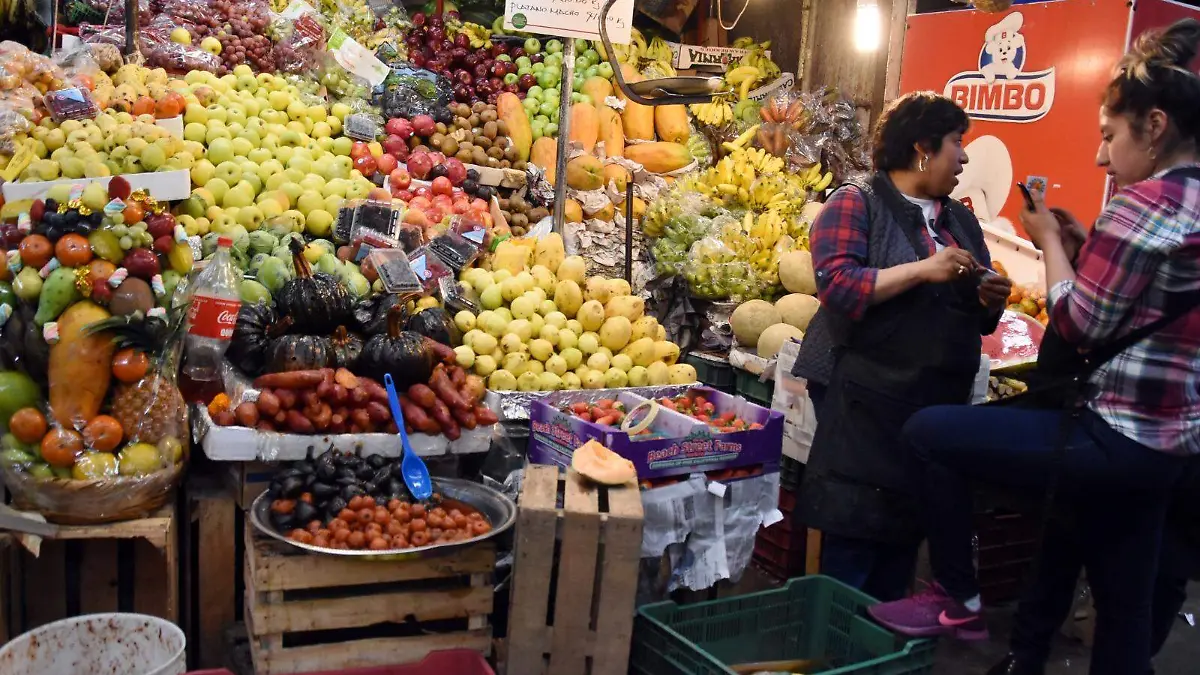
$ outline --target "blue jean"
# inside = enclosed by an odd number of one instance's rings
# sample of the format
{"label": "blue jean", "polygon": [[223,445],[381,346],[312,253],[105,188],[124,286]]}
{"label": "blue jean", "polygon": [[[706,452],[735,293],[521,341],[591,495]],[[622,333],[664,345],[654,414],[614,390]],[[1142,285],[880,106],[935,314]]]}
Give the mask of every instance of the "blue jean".
{"label": "blue jean", "polygon": [[822,537],[820,574],[832,577],[883,602],[898,600],[906,596],[911,587],[915,574],[918,544],[905,545],[845,537],[825,533]]}
{"label": "blue jean", "polygon": [[1073,507],[1075,540],[1095,598],[1097,617],[1095,641],[1090,671],[1092,675],[1133,675],[1148,672],[1151,649],[1151,604],[1161,537],[1170,489],[1182,469],[1183,459],[1149,449],[1112,430],[1101,418],[1087,410],[1072,427],[1061,460],[1056,457],[1062,416],[1060,412],[972,406],[941,406],[924,409],[912,417],[904,429],[905,439],[913,449],[915,470],[920,484],[934,577],[952,597],[961,601],[978,594],[971,548],[972,514],[971,479],[1034,494],[1043,493],[1057,474],[1059,501]]}

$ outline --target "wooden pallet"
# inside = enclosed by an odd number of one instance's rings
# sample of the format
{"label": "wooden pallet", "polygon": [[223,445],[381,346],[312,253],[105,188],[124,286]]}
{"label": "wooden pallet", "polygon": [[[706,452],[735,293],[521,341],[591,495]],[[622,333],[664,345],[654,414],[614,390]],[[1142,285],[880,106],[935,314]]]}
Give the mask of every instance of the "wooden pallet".
{"label": "wooden pallet", "polygon": [[94,526],[60,526],[55,537],[42,539],[37,557],[24,549],[11,534],[0,537],[0,555],[6,573],[0,595],[7,595],[6,602],[0,602],[0,642],[52,621],[88,613],[126,611],[151,614],[177,623],[179,616],[177,525],[175,507],[170,503],[148,518]]}
{"label": "wooden pallet", "polygon": [[[523,479],[516,533],[512,599],[510,609],[507,672],[512,675],[624,675],[627,671],[634,616],[643,523],[641,495],[635,480],[618,487],[595,486],[571,470],[561,479],[556,466],[528,466]],[[563,508],[556,506],[561,495]],[[546,620],[552,610],[553,621]]]}
{"label": "wooden pallet", "polygon": [[236,494],[219,480],[197,471],[188,476],[184,504],[186,510],[181,519],[181,530],[183,593],[181,624],[186,633],[191,664],[198,668],[216,668],[225,664],[225,630],[237,620],[237,583],[241,576],[239,550],[239,539],[236,535],[239,523]]}
{"label": "wooden pallet", "polygon": [[493,606],[495,549],[492,543],[479,544],[445,556],[402,562],[359,561],[340,556],[307,554],[261,535],[246,522],[245,617],[256,675],[276,675],[411,663],[438,649],[467,648],[490,654],[492,635],[489,618]]}

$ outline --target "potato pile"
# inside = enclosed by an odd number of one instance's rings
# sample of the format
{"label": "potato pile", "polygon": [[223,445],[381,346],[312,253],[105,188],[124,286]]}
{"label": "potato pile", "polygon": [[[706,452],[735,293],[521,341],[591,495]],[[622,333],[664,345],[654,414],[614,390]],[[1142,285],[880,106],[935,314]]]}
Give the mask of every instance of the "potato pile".
{"label": "potato pile", "polygon": [[497,168],[525,169],[525,162],[520,160],[518,152],[510,140],[506,123],[500,119],[495,105],[477,102],[473,106],[463,103],[451,104],[450,108],[454,115],[454,121],[449,125],[438,122],[432,135],[419,141],[430,149],[441,152],[447,157],[455,157],[464,163]]}

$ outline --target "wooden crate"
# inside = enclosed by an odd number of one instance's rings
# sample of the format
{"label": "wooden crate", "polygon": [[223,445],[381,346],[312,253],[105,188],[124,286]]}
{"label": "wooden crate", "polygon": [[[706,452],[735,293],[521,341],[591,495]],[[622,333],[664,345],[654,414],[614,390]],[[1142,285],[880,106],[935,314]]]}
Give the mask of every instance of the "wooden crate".
{"label": "wooden crate", "polygon": [[624,675],[627,671],[634,616],[643,523],[642,501],[635,480],[618,487],[595,486],[571,470],[561,479],[556,466],[528,466],[525,471],[519,503],[507,650],[507,672],[511,675]]}
{"label": "wooden crate", "polygon": [[188,476],[181,531],[183,593],[181,624],[186,633],[189,650],[189,663],[196,668],[215,668],[224,665],[225,647],[225,630],[237,620],[238,581],[241,577],[238,529],[241,521],[234,491],[223,484],[219,476],[197,472]]}
{"label": "wooden crate", "polygon": [[176,512],[171,503],[148,518],[95,526],[61,526],[54,538],[43,538],[36,557],[22,547],[12,535],[3,535],[4,550],[0,552],[6,574],[0,593],[8,597],[0,605],[0,643],[46,623],[82,614],[121,611],[150,614],[175,622],[179,620],[179,565]]}
{"label": "wooden crate", "polygon": [[411,663],[438,649],[467,648],[490,654],[492,638],[489,616],[493,607],[495,546],[488,542],[440,557],[400,562],[369,562],[331,555],[312,555],[263,536],[246,522],[245,618],[256,675],[276,675]]}

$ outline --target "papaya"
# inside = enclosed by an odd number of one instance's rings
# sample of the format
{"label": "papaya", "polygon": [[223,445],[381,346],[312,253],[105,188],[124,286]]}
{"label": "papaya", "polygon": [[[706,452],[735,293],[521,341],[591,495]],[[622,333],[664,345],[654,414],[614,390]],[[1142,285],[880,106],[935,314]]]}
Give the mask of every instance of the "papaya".
{"label": "papaya", "polygon": [[613,93],[613,86],[607,79],[597,76],[593,76],[586,79],[581,88],[581,93],[590,97],[592,104],[598,109],[605,106],[605,99]]}
{"label": "papaya", "polygon": [[577,223],[582,222],[583,216],[581,204],[577,201],[567,197],[564,207],[564,218],[566,222]]}
{"label": "papaya", "polygon": [[583,150],[589,154],[593,152],[599,135],[599,123],[596,108],[591,103],[580,103],[571,105],[571,116],[569,132],[569,140],[580,144]]}
{"label": "papaya", "polygon": [[507,124],[508,135],[519,161],[528,161],[533,140],[531,126],[521,101],[514,93],[504,92],[498,96],[496,103],[498,117]]}
{"label": "papaya", "polygon": [[663,142],[653,142],[633,145],[626,148],[626,158],[642,165],[649,172],[658,174],[671,172],[683,168],[692,162],[692,157],[686,146],[677,143]]}
{"label": "papaya", "polygon": [[598,110],[599,130],[599,140],[604,143],[604,150],[607,157],[624,157],[625,139],[621,115],[615,110],[607,106],[600,106]]}
{"label": "papaya", "polygon": [[617,164],[605,164],[603,171],[603,179],[606,186],[611,182],[615,183],[615,187],[618,192],[624,193],[630,179],[630,175],[627,169]]}
{"label": "papaya", "polygon": [[548,136],[543,136],[535,141],[532,146],[529,162],[538,167],[544,169],[546,177],[552,184],[554,183],[557,159],[557,140]]}
{"label": "papaya", "polygon": [[677,143],[686,143],[690,135],[687,113],[685,106],[681,105],[654,106],[655,127],[658,137],[662,141]]}
{"label": "papaya", "polygon": [[109,312],[93,302],[81,301],[67,308],[58,319],[59,341],[50,348],[48,373],[50,412],[61,427],[72,429],[80,429],[97,415],[108,391],[111,375],[112,358],[115,348],[111,334],[104,332],[89,335],[86,330],[89,325],[110,318]]}
{"label": "papaya", "polygon": [[[654,112],[653,108],[635,103],[625,98],[625,107],[622,113],[623,129],[626,139],[654,141]],[[631,65],[621,64],[622,72],[626,82],[637,82],[643,79]]]}
{"label": "papaya", "polygon": [[587,155],[581,155],[571,160],[567,166],[567,174],[566,178],[568,186],[574,189],[584,191],[595,190],[603,187],[603,167],[597,158]]}

